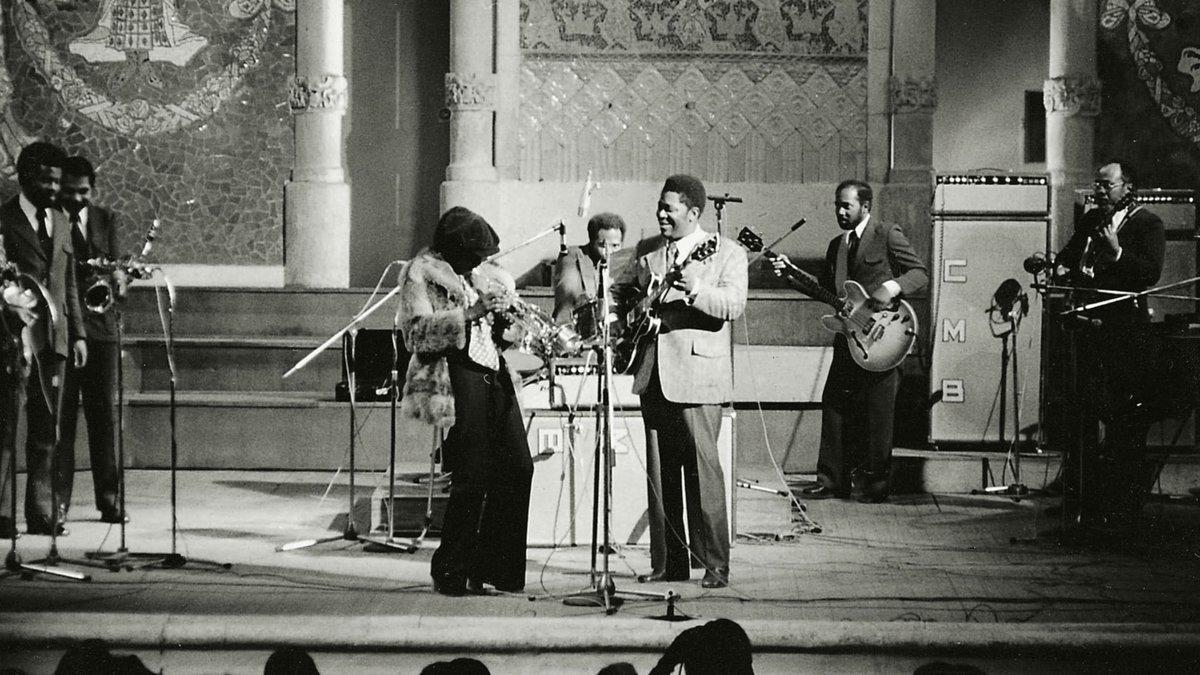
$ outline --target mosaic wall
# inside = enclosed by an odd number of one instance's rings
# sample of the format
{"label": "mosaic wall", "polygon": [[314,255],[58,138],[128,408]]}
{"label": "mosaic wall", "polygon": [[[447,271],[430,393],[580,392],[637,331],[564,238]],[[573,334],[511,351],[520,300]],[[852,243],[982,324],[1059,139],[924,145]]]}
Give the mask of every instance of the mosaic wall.
{"label": "mosaic wall", "polygon": [[1133,3],[1122,0],[1102,0],[1098,31],[1098,72],[1101,83],[1101,99],[1096,138],[1097,162],[1114,156],[1128,160],[1140,169],[1143,187],[1196,188],[1200,183],[1200,5],[1186,0],[1143,0]]}
{"label": "mosaic wall", "polygon": [[6,199],[17,192],[13,164],[21,146],[39,137],[62,145],[69,153],[85,155],[98,167],[98,200],[124,217],[121,240],[124,250],[133,250],[154,217],[163,221],[155,255],[161,262],[262,265],[283,263],[283,185],[293,161],[292,126],[287,100],[289,80],[294,74],[295,0],[102,0],[83,2],[4,1],[3,60],[0,69],[0,194]]}
{"label": "mosaic wall", "polygon": [[523,58],[519,136],[522,180],[575,181],[592,171],[600,180],[655,180],[675,171],[689,171],[716,182],[760,182],[773,183],[831,181],[865,172],[866,130],[866,0],[521,0]]}

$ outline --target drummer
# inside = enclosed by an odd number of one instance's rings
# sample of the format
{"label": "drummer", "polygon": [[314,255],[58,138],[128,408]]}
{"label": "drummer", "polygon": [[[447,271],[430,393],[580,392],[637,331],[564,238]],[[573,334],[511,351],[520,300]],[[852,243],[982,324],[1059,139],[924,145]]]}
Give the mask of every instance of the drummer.
{"label": "drummer", "polygon": [[[557,324],[569,323],[574,325],[576,310],[583,310],[594,302],[597,296],[597,268],[604,255],[613,256],[622,248],[627,226],[621,217],[613,213],[606,212],[595,215],[587,222],[588,243],[571,249],[557,260],[553,269],[553,282],[555,297],[553,317]],[[595,333],[595,325],[575,325],[576,330],[586,338]],[[586,312],[580,311],[580,318],[583,323],[593,323],[592,318],[585,318]],[[618,267],[614,258],[610,257],[610,270],[615,271]]]}

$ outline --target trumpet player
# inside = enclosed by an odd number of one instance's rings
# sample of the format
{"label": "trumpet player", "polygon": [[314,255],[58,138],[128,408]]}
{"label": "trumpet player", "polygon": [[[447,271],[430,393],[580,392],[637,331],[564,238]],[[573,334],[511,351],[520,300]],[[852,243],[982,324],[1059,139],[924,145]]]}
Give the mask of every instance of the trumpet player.
{"label": "trumpet player", "polygon": [[[16,163],[20,193],[0,206],[0,227],[7,259],[18,266],[21,272],[48,289],[30,331],[33,342],[25,347],[34,354],[23,386],[27,419],[26,460],[28,469],[25,502],[25,517],[28,534],[67,534],[61,522],[61,500],[57,499],[57,468],[62,464],[56,441],[58,398],[67,360],[82,368],[87,362],[86,330],[82,320],[75,277],[76,269],[69,226],[63,214],[57,210],[65,154],[58,146],[37,141],[21,149]],[[11,476],[7,475],[16,440],[16,421],[20,408],[21,372],[0,373],[0,422],[0,535],[11,536],[15,527]]]}
{"label": "trumpet player", "polygon": [[116,298],[124,295],[127,279],[123,271],[97,273],[86,262],[95,258],[117,259],[117,220],[112,211],[92,203],[96,182],[95,169],[85,157],[71,157],[64,161],[60,203],[68,217],[75,256],[78,293],[85,307],[84,317],[89,358],[83,367],[68,366],[64,383],[61,415],[59,493],[64,513],[70,508],[73,485],[76,430],[81,397],[88,433],[89,452],[96,506],[102,522],[119,523],[122,518],[118,496],[119,475],[115,450],[113,414],[114,410],[118,353],[116,315],[109,307]]}
{"label": "trumpet player", "polygon": [[449,430],[442,447],[443,469],[452,473],[450,494],[444,516],[441,543],[430,564],[434,590],[445,595],[479,594],[487,583],[502,591],[515,592],[524,588],[527,521],[533,468],[517,397],[517,386],[502,356],[509,313],[515,299],[513,278],[500,268],[483,260],[499,251],[499,238],[483,217],[463,207],[453,207],[440,218],[430,247],[419,254],[405,269],[400,282],[399,326],[407,347],[413,355],[408,366],[401,405],[403,414]]}

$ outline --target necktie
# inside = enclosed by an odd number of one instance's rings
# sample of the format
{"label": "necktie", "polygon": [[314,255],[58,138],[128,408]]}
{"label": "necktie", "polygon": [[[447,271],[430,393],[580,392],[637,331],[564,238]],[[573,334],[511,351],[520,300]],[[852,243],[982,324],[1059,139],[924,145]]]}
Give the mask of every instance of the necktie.
{"label": "necktie", "polygon": [[[469,324],[469,335],[467,349],[468,356],[472,362],[486,367],[492,370],[499,370],[500,366],[498,349],[492,338],[492,315],[489,313]],[[478,300],[479,294],[467,279],[462,277],[468,306]]]}
{"label": "necktie", "polygon": [[76,260],[82,263],[89,259],[91,255],[86,237],[83,232],[79,213],[75,213],[70,216],[71,229],[73,245]]}
{"label": "necktie", "polygon": [[676,260],[678,253],[677,243],[673,240],[669,240],[667,245],[666,252],[666,266],[669,271],[676,263]]}
{"label": "necktie", "polygon": [[47,215],[45,209],[37,209],[37,235],[39,243],[45,255],[48,259],[52,256],[53,242],[47,228],[46,221]]}
{"label": "necktie", "polygon": [[849,234],[849,238],[847,252],[847,268],[848,274],[852,276],[854,271],[857,252],[859,245],[859,238],[857,232],[852,230]]}

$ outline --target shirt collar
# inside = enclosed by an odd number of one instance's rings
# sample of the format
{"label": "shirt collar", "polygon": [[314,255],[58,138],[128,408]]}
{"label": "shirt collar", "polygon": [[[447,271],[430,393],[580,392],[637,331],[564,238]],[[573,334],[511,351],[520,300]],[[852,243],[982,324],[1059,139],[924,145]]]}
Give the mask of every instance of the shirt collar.
{"label": "shirt collar", "polygon": [[[869,223],[870,219],[870,215],[868,213],[861,222],[852,230],[860,241],[863,239],[863,234]],[[849,231],[846,232],[846,241],[849,241]]]}
{"label": "shirt collar", "polygon": [[709,233],[698,227],[693,232],[675,241],[677,253],[676,254],[676,260],[680,261],[686,258],[698,245],[709,237]]}

